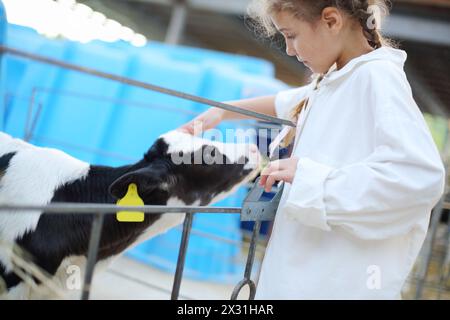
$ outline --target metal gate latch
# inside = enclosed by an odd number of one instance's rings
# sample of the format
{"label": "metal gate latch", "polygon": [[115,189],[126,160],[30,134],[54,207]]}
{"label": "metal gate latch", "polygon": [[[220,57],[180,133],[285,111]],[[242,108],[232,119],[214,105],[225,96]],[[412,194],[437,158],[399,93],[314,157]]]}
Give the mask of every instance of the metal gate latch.
{"label": "metal gate latch", "polygon": [[277,192],[270,201],[260,201],[265,189],[259,185],[260,177],[256,181],[244,200],[241,213],[241,221],[253,221],[255,222],[254,226],[248,254],[244,276],[244,279],[239,282],[234,289],[230,300],[236,300],[243,287],[248,284],[250,291],[249,300],[254,300],[256,292],[256,286],[253,280],[251,280],[251,273],[253,265],[257,242],[261,226],[261,222],[274,220],[279,204],[284,187],[284,183],[281,184]]}

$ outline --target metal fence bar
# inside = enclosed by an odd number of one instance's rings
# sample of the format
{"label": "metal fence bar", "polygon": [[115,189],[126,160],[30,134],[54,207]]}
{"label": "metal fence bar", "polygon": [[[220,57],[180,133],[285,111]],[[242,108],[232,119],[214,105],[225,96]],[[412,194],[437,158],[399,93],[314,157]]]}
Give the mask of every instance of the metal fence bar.
{"label": "metal fence bar", "polygon": [[186,255],[189,241],[190,232],[192,228],[193,218],[193,213],[188,213],[185,218],[183,226],[183,231],[182,236],[177,263],[172,292],[171,296],[171,300],[178,300],[181,283],[185,262]]}
{"label": "metal fence bar", "polygon": [[440,287],[439,285],[438,298],[440,301],[441,297],[441,296],[448,287],[450,289],[448,280],[450,275],[450,250],[449,252],[450,244],[450,217],[447,222],[447,224],[445,234],[445,249],[442,256],[440,264],[439,279]]}
{"label": "metal fence bar", "polygon": [[[83,214],[91,214],[96,211],[96,217],[93,223],[88,252],[88,260],[85,279],[82,294],[82,299],[86,301],[89,297],[91,284],[96,261],[104,216],[104,214],[110,214],[119,211],[141,211],[145,213],[175,213],[186,212],[186,217],[184,223],[182,236],[176,270],[171,297],[172,301],[178,299],[185,261],[190,233],[192,228],[193,213],[237,213],[241,214],[241,221],[244,217],[248,221],[253,221],[247,216],[243,216],[244,209],[233,207],[178,206],[162,206],[158,205],[132,206],[120,206],[108,204],[84,203],[54,203],[45,206],[31,205],[22,205],[0,204],[0,213],[5,211],[9,213],[36,211],[41,212],[63,214],[72,214],[77,212]],[[265,209],[271,212],[265,216],[253,215],[255,223],[246,264],[244,279],[238,283],[232,294],[232,299],[236,299],[241,289],[247,284],[250,286],[250,294],[249,299],[253,301],[256,291],[256,285],[251,279],[251,275],[259,233],[261,226],[261,220],[270,219],[274,217],[278,199],[282,190],[281,188],[270,202],[265,202],[266,208],[257,203],[261,187],[256,182],[253,188],[249,193],[244,201],[244,206],[247,211],[252,210],[264,212]]]}
{"label": "metal fence bar", "polygon": [[[134,162],[138,161],[139,159],[128,157],[119,153],[110,152],[101,149],[91,148],[82,145],[78,145],[40,135],[35,135],[34,131],[36,127],[43,109],[43,104],[36,97],[38,93],[57,94],[78,98],[88,99],[100,101],[106,101],[111,103],[146,109],[157,109],[169,112],[176,112],[181,113],[195,117],[201,113],[188,110],[179,110],[179,108],[162,105],[152,104],[129,100],[119,99],[73,91],[61,90],[43,87],[33,87],[31,97],[23,100],[28,100],[29,104],[24,135],[24,140],[30,142],[33,138],[38,141],[51,143],[63,147],[77,150],[94,154],[101,155],[106,157],[123,161]],[[278,125],[265,122],[256,122],[251,125],[258,128],[275,129],[279,129]],[[38,107],[36,114],[32,117],[34,106],[37,102]],[[243,119],[241,122],[245,123]]]}
{"label": "metal fence bar", "polygon": [[[32,116],[34,105],[36,97],[36,90],[37,89],[33,88],[29,102],[26,120],[25,126],[24,139],[27,142],[29,142],[31,134],[31,129],[29,129],[33,126],[32,123],[33,121]],[[38,117],[35,118],[38,119]]]}
{"label": "metal fence bar", "polygon": [[290,121],[244,109],[227,104],[211,100],[193,95],[147,83],[116,75],[85,67],[79,66],[62,61],[7,47],[5,46],[0,46],[0,53],[10,54],[43,63],[54,65],[67,69],[95,76],[107,79],[153,91],[191,101],[207,105],[212,106],[232,112],[239,113],[254,118],[274,123],[295,127],[296,125]]}
{"label": "metal fence bar", "polygon": [[[81,299],[85,300],[89,299],[90,292],[93,275],[98,253],[104,214],[110,214],[119,211],[139,211],[158,214],[165,213],[175,213],[186,212],[186,216],[183,228],[183,232],[171,296],[172,301],[178,299],[184,267],[190,233],[192,228],[193,213],[222,213],[229,214],[242,213],[242,208],[234,207],[176,206],[154,206],[150,205],[142,206],[119,206],[107,204],[65,203],[55,203],[44,206],[32,205],[0,205],[0,215],[2,212],[11,213],[16,213],[34,211],[59,214],[90,214],[96,212],[92,227],[88,251],[88,257],[84,282]],[[249,299],[254,299],[256,290],[256,286],[250,278],[257,244],[256,242],[261,226],[261,221],[256,221],[254,227],[247,260],[244,278],[236,287],[232,295],[232,299],[236,299],[239,292],[247,283],[250,288],[250,295]]]}
{"label": "metal fence bar", "polygon": [[[178,299],[188,243],[194,213],[242,213],[242,208],[224,208],[189,206],[178,207],[156,206],[124,206],[93,204],[67,203],[60,203],[43,206],[35,205],[23,205],[19,206],[8,204],[0,205],[0,212],[15,213],[26,211],[39,211],[48,213],[69,214],[77,213],[82,214],[91,214],[95,211],[95,216],[93,221],[88,251],[88,257],[81,299],[85,300],[89,299],[91,284],[98,253],[102,228],[105,214],[115,213],[120,210],[127,211],[141,211],[145,213],[176,213],[185,212],[186,214],[173,288],[171,299]],[[83,67],[16,49],[0,46],[0,53],[5,53],[83,73],[161,93],[211,106],[238,113],[261,120],[283,125],[295,127],[293,122],[259,113],[174,90],[138,81],[89,68]],[[262,225],[259,219],[255,223],[246,266],[245,279],[239,284],[241,289],[247,282],[250,287],[250,299],[254,299],[256,288],[250,278],[256,247],[256,238]],[[39,117],[39,112],[34,121],[32,121],[32,114],[35,95],[34,89],[31,100],[27,118],[25,135],[27,140],[31,138],[36,122]],[[239,289],[232,293],[238,295]]]}
{"label": "metal fence bar", "polygon": [[20,211],[41,211],[46,213],[69,214],[77,213],[78,214],[91,214],[94,212],[100,214],[108,214],[115,213],[118,211],[140,211],[146,213],[152,213],[156,214],[167,213],[217,213],[232,214],[241,213],[241,208],[237,207],[218,207],[196,206],[168,206],[156,205],[134,206],[120,206],[107,204],[63,203],[57,203],[44,206],[34,205],[4,205],[0,204],[0,214],[4,211],[9,211],[8,214],[13,213],[20,213]]}
{"label": "metal fence bar", "polygon": [[39,117],[42,112],[43,107],[42,103],[38,103],[38,108],[36,112],[36,114],[33,120],[32,121],[31,126],[25,130],[28,130],[25,136],[24,140],[28,142],[30,141],[33,136],[33,133],[35,129],[38,122]]}
{"label": "metal fence bar", "polygon": [[131,106],[150,109],[157,109],[174,112],[183,113],[194,117],[200,114],[199,112],[195,112],[188,110],[180,110],[174,107],[144,103],[135,101],[130,101],[122,99],[116,99],[107,97],[84,93],[40,87],[33,87],[31,95],[29,99],[29,103],[25,127],[24,140],[29,142],[34,135],[34,130],[37,124],[43,106],[41,102],[38,103],[38,109],[35,116],[33,118],[33,111],[37,95],[40,92],[51,94],[51,93],[75,97],[100,101],[105,101],[117,104],[124,104]]}
{"label": "metal fence bar", "polygon": [[425,254],[424,258],[419,269],[419,279],[416,287],[415,300],[421,299],[423,292],[424,286],[429,270],[431,262],[432,252],[435,242],[436,235],[436,231],[438,226],[442,210],[443,196],[437,205],[437,206],[433,212],[429,229],[429,232],[426,241],[424,242]]}
{"label": "metal fence bar", "polygon": [[255,283],[251,279],[251,274],[253,266],[254,259],[257,240],[261,226],[261,221],[255,221],[252,237],[249,249],[245,271],[244,275],[244,279],[239,282],[234,289],[231,296],[231,300],[237,300],[239,294],[243,287],[248,284],[250,292],[249,296],[249,300],[254,300],[256,292],[256,287]]}
{"label": "metal fence bar", "polygon": [[200,114],[200,112],[196,112],[189,110],[180,110],[180,108],[167,106],[167,105],[151,103],[145,103],[145,102],[121,99],[98,95],[83,92],[79,92],[66,90],[62,90],[44,87],[36,87],[32,88],[38,93],[54,94],[57,95],[66,96],[74,98],[99,101],[106,102],[118,105],[123,105],[140,108],[149,109],[156,109],[160,110],[180,113],[185,114],[191,116],[196,116]]}
{"label": "metal fence bar", "polygon": [[88,251],[87,261],[81,299],[85,301],[89,299],[91,287],[95,266],[97,259],[103,223],[105,214],[110,214],[121,210],[125,211],[138,210],[147,213],[153,213],[157,214],[164,213],[174,213],[187,212],[184,224],[182,238],[171,297],[172,300],[178,300],[184,266],[190,233],[192,227],[193,213],[240,213],[242,208],[224,207],[216,207],[183,206],[178,207],[156,206],[123,206],[96,204],[59,203],[61,204],[53,204],[45,206],[34,206],[30,205],[26,206],[0,205],[0,214],[5,211],[10,211],[6,213],[17,213],[29,211],[40,211],[48,213],[67,214],[79,213],[82,214],[91,214],[96,211],[92,226]]}
{"label": "metal fence bar", "polygon": [[89,298],[94,270],[97,259],[100,242],[101,237],[101,233],[104,219],[104,215],[100,214],[95,214],[91,230],[90,240],[89,244],[87,262],[83,287],[81,299],[84,300],[88,300]]}

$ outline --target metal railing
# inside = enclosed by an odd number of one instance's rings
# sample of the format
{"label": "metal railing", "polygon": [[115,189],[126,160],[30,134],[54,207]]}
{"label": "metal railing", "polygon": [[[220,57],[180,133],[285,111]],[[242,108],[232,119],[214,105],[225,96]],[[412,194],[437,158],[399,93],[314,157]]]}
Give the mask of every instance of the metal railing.
{"label": "metal railing", "polygon": [[[445,225],[440,221],[443,216],[444,209],[450,210],[450,202],[445,201],[445,194],[433,209],[430,221],[428,232],[415,266],[406,283],[414,289],[407,294],[415,300],[428,299],[435,293],[435,299],[450,299],[450,217]],[[438,238],[442,241],[438,245]],[[441,235],[439,231],[444,231]]]}
{"label": "metal railing", "polygon": [[220,102],[215,101],[186,93],[139,81],[124,77],[77,65],[35,54],[3,46],[0,46],[0,54],[8,54],[35,61],[52,65],[82,73],[110,80],[156,92],[207,105],[233,112],[238,113],[264,121],[295,127],[296,125],[291,121],[244,109]]}
{"label": "metal railing", "polygon": [[[99,248],[101,233],[105,214],[112,214],[118,211],[136,210],[149,214],[157,214],[186,213],[172,290],[171,299],[178,299],[188,245],[194,214],[203,213],[213,213],[240,214],[242,221],[255,221],[243,280],[238,283],[231,295],[231,299],[237,299],[239,293],[244,286],[248,285],[250,289],[249,299],[254,299],[256,288],[255,284],[251,278],[252,267],[254,262],[257,240],[260,230],[262,221],[273,220],[280,200],[283,187],[278,188],[276,194],[271,201],[260,202],[260,198],[264,190],[256,182],[245,199],[242,208],[230,207],[204,207],[186,206],[182,207],[166,206],[137,206],[129,207],[103,204],[55,203],[45,206],[22,206],[1,204],[0,211],[3,215],[6,212],[17,214],[24,211],[36,211],[54,214],[93,214],[94,216],[88,248],[86,269],[83,283],[81,299],[85,300],[89,299],[92,281]],[[141,88],[165,94],[238,113],[261,120],[277,124],[295,127],[295,124],[290,121],[247,110],[230,105],[147,83],[142,82],[93,69],[84,67],[4,46],[0,46],[0,54],[7,54],[55,66]],[[34,103],[35,93],[34,88],[30,101],[30,109],[28,113],[25,136],[27,141],[31,138],[37,117],[31,119],[31,109]]]}
{"label": "metal railing", "polygon": [[237,299],[239,292],[245,285],[249,285],[250,289],[250,294],[249,299],[254,299],[255,295],[256,287],[254,283],[251,279],[251,273],[253,265],[257,241],[262,221],[272,220],[274,218],[281,196],[283,188],[280,188],[274,197],[270,201],[260,202],[260,198],[264,190],[256,181],[243,203],[243,207],[216,207],[194,206],[120,206],[105,204],[65,203],[56,203],[45,206],[37,206],[27,205],[23,206],[11,205],[0,205],[0,212],[3,214],[19,214],[24,211],[34,211],[43,212],[51,214],[94,214],[94,218],[91,230],[87,256],[87,261],[81,299],[85,300],[89,299],[93,275],[98,253],[103,222],[105,214],[111,214],[121,211],[139,211],[149,214],[157,214],[186,213],[175,274],[171,296],[172,300],[178,300],[186,255],[194,214],[207,213],[240,214],[242,221],[255,221],[252,237],[245,270],[244,279],[238,283],[231,296],[231,299]]}

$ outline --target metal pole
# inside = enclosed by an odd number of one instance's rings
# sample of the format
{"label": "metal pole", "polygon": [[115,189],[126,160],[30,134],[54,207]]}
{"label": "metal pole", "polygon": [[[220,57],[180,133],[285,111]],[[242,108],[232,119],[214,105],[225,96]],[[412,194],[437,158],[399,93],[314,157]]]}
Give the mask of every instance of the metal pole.
{"label": "metal pole", "polygon": [[244,279],[238,283],[233,291],[231,296],[231,300],[236,300],[240,292],[245,285],[248,284],[250,292],[249,295],[249,300],[254,300],[256,292],[256,287],[255,283],[251,279],[251,274],[253,266],[255,253],[257,242],[257,240],[261,226],[261,220],[255,221],[248,256],[244,275]]}
{"label": "metal pole", "polygon": [[168,29],[166,36],[165,42],[169,44],[175,45],[179,43],[185,27],[186,25],[187,9],[187,5],[185,0],[177,0],[173,8],[172,14]]}
{"label": "metal pole", "polygon": [[430,226],[428,233],[428,238],[424,245],[425,252],[424,253],[425,256],[420,269],[419,267],[420,274],[418,280],[416,289],[415,300],[418,300],[422,298],[424,288],[429,269],[430,269],[432,255],[436,237],[436,233],[442,213],[443,206],[445,194],[435,207],[432,214]]}
{"label": "metal pole", "polygon": [[90,240],[89,244],[87,261],[81,299],[84,300],[88,300],[89,298],[92,280],[95,266],[97,259],[101,235],[102,228],[104,219],[104,215],[98,213],[95,215],[92,226]]}
{"label": "metal pole", "polygon": [[36,88],[33,88],[32,91],[29,103],[28,109],[25,126],[24,140],[27,142],[29,142],[31,135],[30,130],[31,132],[31,127],[34,102],[35,102],[36,93]]}
{"label": "metal pole", "polygon": [[439,280],[439,284],[438,295],[437,299],[440,300],[441,298],[442,293],[445,291],[448,286],[448,281],[450,274],[450,250],[449,252],[450,246],[450,218],[449,216],[447,223],[445,235],[446,242],[445,243],[440,264]]}
{"label": "metal pole", "polygon": [[27,135],[26,135],[24,140],[28,142],[29,142],[34,135],[34,131],[36,127],[38,121],[43,107],[42,103],[38,103],[38,108],[36,112],[36,114],[33,119],[30,127],[29,130],[27,128]]}
{"label": "metal pole", "polygon": [[226,214],[237,213],[241,214],[241,208],[237,207],[218,207],[196,206],[168,206],[156,205],[134,206],[120,206],[109,204],[101,205],[103,204],[71,203],[55,203],[46,206],[30,205],[17,206],[13,205],[6,205],[0,204],[0,215],[4,212],[7,214],[17,214],[26,211],[39,211],[47,213],[67,214],[71,214],[75,213],[80,214],[91,214],[95,212],[99,214],[110,214],[119,211],[140,211],[146,213],[163,214],[170,213],[178,213],[182,212],[191,213],[221,213]]}
{"label": "metal pole", "polygon": [[190,232],[192,227],[193,217],[193,213],[187,213],[185,219],[183,227],[182,239],[181,240],[179,253],[178,257],[176,270],[172,292],[171,296],[171,300],[178,300],[178,299],[183,273],[185,261],[188,245]]}
{"label": "metal pole", "polygon": [[296,126],[293,122],[248,110],[237,107],[227,104],[207,99],[193,95],[147,83],[93,69],[72,64],[46,57],[3,46],[0,46],[0,53],[6,53],[37,61],[44,63],[58,66],[67,69],[107,79],[161,93],[211,106],[238,113],[261,120],[294,127]]}

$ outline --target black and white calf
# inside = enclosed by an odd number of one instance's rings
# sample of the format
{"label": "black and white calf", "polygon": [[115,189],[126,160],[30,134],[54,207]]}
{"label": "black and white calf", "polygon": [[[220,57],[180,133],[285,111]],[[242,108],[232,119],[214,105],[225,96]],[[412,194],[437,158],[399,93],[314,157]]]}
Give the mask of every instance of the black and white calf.
{"label": "black and white calf", "polygon": [[[142,160],[134,164],[116,168],[90,165],[55,149],[36,147],[0,132],[0,204],[41,205],[58,202],[101,203],[114,203],[124,196],[130,183],[137,183],[139,195],[147,205],[208,205],[223,198],[257,175],[260,158],[257,146],[249,144],[224,144],[203,139],[176,131],[172,131],[160,137],[145,154]],[[61,288],[65,289],[67,275],[66,268],[72,264],[84,268],[93,216],[78,214],[63,215],[49,214],[35,211],[23,213],[0,213],[0,279],[7,291],[0,293],[0,298],[24,299],[35,298],[52,298],[28,285],[14,272],[15,268],[11,258],[12,246],[19,246],[30,254],[35,264],[48,273]],[[126,249],[182,223],[185,214],[162,214],[147,214],[143,223],[118,222],[115,215],[105,215],[98,256],[98,267],[107,263],[109,259],[120,254]],[[37,288],[44,286],[38,282]]]}

